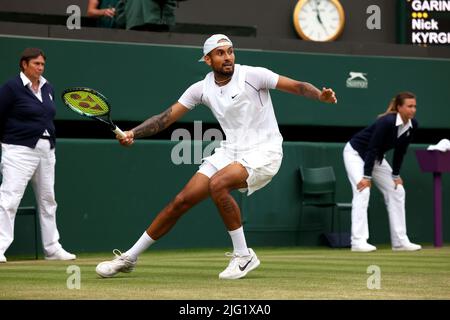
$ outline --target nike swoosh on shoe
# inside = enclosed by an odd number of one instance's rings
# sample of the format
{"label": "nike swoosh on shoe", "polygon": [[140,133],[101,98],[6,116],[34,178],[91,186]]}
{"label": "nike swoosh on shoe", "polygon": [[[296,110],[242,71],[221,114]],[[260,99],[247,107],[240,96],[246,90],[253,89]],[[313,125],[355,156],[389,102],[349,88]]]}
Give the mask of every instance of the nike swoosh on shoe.
{"label": "nike swoosh on shoe", "polygon": [[253,256],[244,266],[240,266],[239,264],[239,267],[240,271],[244,271],[249,264],[251,261],[252,263],[253,258]]}

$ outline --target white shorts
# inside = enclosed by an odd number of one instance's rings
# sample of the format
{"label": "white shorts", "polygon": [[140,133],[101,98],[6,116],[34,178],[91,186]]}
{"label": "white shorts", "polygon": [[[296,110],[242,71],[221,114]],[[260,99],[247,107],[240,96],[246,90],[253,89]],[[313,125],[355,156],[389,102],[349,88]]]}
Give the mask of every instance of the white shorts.
{"label": "white shorts", "polygon": [[269,183],[278,171],[281,165],[283,154],[278,152],[268,151],[255,151],[246,153],[239,156],[230,156],[222,148],[218,148],[214,154],[204,159],[203,163],[199,167],[198,173],[199,172],[210,178],[216,173],[228,165],[234,162],[237,162],[243,165],[246,169],[249,175],[246,181],[248,187],[246,188],[239,189],[240,192],[244,192],[248,191],[247,195],[250,195],[254,192],[262,188]]}

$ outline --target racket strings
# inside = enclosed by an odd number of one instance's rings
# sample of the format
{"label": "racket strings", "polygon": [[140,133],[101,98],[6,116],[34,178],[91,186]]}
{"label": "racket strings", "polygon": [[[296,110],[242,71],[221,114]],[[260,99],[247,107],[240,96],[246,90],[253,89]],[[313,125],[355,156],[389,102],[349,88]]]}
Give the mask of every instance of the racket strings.
{"label": "racket strings", "polygon": [[73,92],[69,92],[64,94],[64,98],[69,105],[73,108],[77,109],[82,112],[88,115],[97,116],[106,115],[109,111],[109,106],[104,100],[97,96],[91,93],[82,91],[75,91]]}

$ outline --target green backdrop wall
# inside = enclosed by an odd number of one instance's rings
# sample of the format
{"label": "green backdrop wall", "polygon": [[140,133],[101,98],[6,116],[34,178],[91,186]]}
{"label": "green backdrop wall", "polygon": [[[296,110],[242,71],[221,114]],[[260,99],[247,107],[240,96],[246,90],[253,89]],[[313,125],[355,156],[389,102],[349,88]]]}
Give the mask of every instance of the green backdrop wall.
{"label": "green backdrop wall", "polygon": [[[373,120],[375,116],[385,110],[392,96],[403,90],[414,91],[418,96],[418,116],[422,128],[450,128],[450,103],[446,93],[450,85],[450,59],[428,59],[332,55],[291,52],[265,52],[236,48],[237,63],[266,67],[280,74],[312,83],[319,87],[327,86],[335,90],[338,97],[338,105],[327,105],[279,92],[273,92],[273,99],[279,124],[341,126],[365,126]],[[197,62],[202,53],[200,47],[190,47],[121,43],[106,43],[90,41],[47,39],[0,36],[0,78],[1,82],[17,74],[20,54],[26,46],[36,46],[42,48],[48,56],[46,76],[54,85],[58,93],[69,86],[85,86],[94,88],[105,94],[113,103],[113,119],[141,121],[156,113],[160,113],[177,100],[189,85],[204,78],[205,73],[209,71],[207,65]],[[361,72],[368,80],[368,89],[347,88],[346,84],[351,72]],[[208,108],[199,108],[194,112],[190,112],[182,121],[200,120],[215,122]],[[56,119],[80,119],[77,115],[64,108],[60,102]]]}
{"label": "green backdrop wall", "polygon": [[[126,249],[139,237],[159,211],[171,200],[197,170],[198,164],[172,164],[171,153],[177,142],[163,141],[138,141],[130,148],[124,148],[111,140],[95,140],[59,139],[57,147],[56,190],[58,205],[58,222],[63,246],[76,252],[111,250],[115,248]],[[331,214],[327,209],[300,209],[300,186],[298,169],[300,165],[313,167],[331,165],[335,168],[337,179],[337,200],[343,202],[351,201],[351,189],[345,173],[342,158],[343,143],[311,143],[289,142],[284,144],[284,158],[280,171],[268,186],[248,197],[236,192],[235,196],[242,208],[248,244],[252,246],[289,246],[293,245],[312,246],[325,244],[321,234],[330,230]],[[402,172],[407,194],[407,226],[411,240],[431,244],[433,239],[432,175],[427,173],[421,173],[416,160],[414,150],[426,147],[422,145],[412,145],[406,156]],[[208,199],[187,213],[167,236],[156,243],[155,248],[218,247],[230,247],[231,242],[213,203]],[[370,202],[370,241],[377,244],[390,242],[387,214],[380,193],[374,188]],[[33,232],[31,216],[18,217],[16,239],[8,254],[32,251]],[[450,240],[450,206],[448,194],[450,187],[450,176],[443,174],[443,196],[444,234],[446,242]],[[343,212],[341,218],[342,230],[350,231],[350,214]],[[29,205],[34,203],[32,191],[28,191],[21,205]]]}
{"label": "green backdrop wall", "polygon": [[[138,141],[131,149],[120,148],[114,140],[58,139],[56,188],[58,204],[58,221],[64,246],[76,252],[110,250],[114,248],[126,249],[137,239],[162,207],[173,198],[197,169],[197,164],[174,165],[170,156],[176,141]],[[410,90],[418,94],[418,118],[422,128],[450,128],[450,107],[447,93],[450,82],[450,59],[417,59],[309,54],[294,52],[265,52],[236,48],[237,63],[264,66],[284,75],[313,83],[318,87],[327,86],[334,88],[339,98],[338,105],[326,105],[283,93],[272,92],[276,114],[280,124],[340,126],[365,126],[373,121],[374,117],[385,109],[391,96],[402,90]],[[33,46],[44,48],[48,58],[45,76],[54,84],[57,93],[70,86],[86,86],[96,88],[105,94],[113,103],[113,119],[139,121],[163,110],[177,99],[189,85],[203,78],[208,68],[197,61],[201,53],[200,47],[190,47],[48,39],[0,36],[0,77],[1,83],[18,73],[18,59],[23,48]],[[285,158],[279,173],[267,187],[248,198],[235,194],[242,207],[249,244],[270,246],[283,245],[320,245],[325,243],[320,235],[330,229],[330,213],[326,210],[300,210],[298,165],[313,166],[334,165],[338,181],[338,201],[350,201],[351,193],[342,162],[343,143],[317,143],[285,142]],[[181,219],[180,223],[161,241],[156,244],[156,248],[195,247],[224,247],[232,245],[213,203],[208,199]],[[413,150],[426,146],[413,145],[408,152],[402,172],[407,188],[407,218],[409,234],[414,241],[431,243],[433,239],[432,176],[420,172]],[[387,215],[380,194],[374,190],[371,202],[370,219],[371,241],[375,243],[389,243]],[[17,218],[16,239],[9,252],[18,253],[29,249],[33,238],[32,217],[22,216]],[[448,176],[444,175],[444,240],[449,241],[450,225],[448,195],[450,188]],[[346,83],[350,72],[362,72],[368,80],[368,89],[347,88]],[[189,122],[196,120],[215,122],[207,108],[199,107],[182,120]],[[83,119],[63,107],[61,101],[58,105],[57,119]],[[33,204],[33,194],[29,189],[22,204]],[[342,214],[342,227],[349,229],[350,221],[348,214]]]}

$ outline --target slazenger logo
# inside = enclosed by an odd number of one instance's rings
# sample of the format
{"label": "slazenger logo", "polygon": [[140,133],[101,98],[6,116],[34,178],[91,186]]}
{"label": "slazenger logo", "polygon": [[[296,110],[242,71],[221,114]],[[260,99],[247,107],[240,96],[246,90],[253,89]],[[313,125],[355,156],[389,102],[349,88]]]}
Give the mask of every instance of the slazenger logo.
{"label": "slazenger logo", "polygon": [[349,77],[346,82],[346,86],[349,88],[368,88],[368,80],[366,77],[367,73],[357,72],[352,72],[349,72]]}

